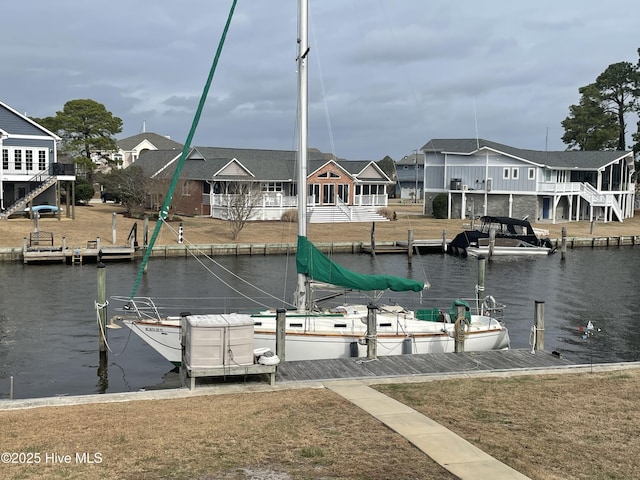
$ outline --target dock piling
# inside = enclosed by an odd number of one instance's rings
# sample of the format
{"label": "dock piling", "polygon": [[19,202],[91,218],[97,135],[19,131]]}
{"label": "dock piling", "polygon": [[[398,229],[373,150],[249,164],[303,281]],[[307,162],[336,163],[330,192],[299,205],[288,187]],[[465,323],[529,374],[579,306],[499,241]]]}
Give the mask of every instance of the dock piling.
{"label": "dock piling", "polygon": [[414,245],[412,244],[414,243],[413,230],[411,229],[409,230],[408,231],[408,245],[407,249],[408,259],[408,265],[412,265],[412,261]]}
{"label": "dock piling", "polygon": [[276,309],[276,354],[282,363],[286,360],[286,347],[285,349],[286,341],[286,309]]}
{"label": "dock piling", "polygon": [[538,350],[544,350],[544,307],[545,301],[535,301],[535,306],[534,333],[534,340],[532,343],[532,353]]}
{"label": "dock piling", "polygon": [[566,227],[562,227],[561,248],[561,260],[565,260],[566,256],[567,245],[566,234],[567,236]]}
{"label": "dock piling", "polygon": [[106,352],[106,318],[107,314],[106,303],[106,268],[103,263],[99,262],[97,266],[97,295],[96,306],[98,314],[99,336],[99,352]]}
{"label": "dock piling", "polygon": [[367,308],[367,331],[366,335],[367,351],[367,359],[372,360],[377,358],[377,314],[376,310],[379,308],[375,305],[370,303]]}

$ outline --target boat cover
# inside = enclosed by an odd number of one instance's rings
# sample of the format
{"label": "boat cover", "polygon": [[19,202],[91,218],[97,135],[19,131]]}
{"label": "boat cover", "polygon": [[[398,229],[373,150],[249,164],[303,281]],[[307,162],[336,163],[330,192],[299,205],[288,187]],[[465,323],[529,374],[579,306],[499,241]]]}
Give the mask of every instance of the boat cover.
{"label": "boat cover", "polygon": [[425,288],[425,283],[390,275],[370,275],[354,272],[334,262],[321,252],[304,236],[298,236],[296,263],[298,273],[307,275],[311,279],[318,282],[322,282],[346,288],[365,291],[382,290],[389,289],[393,291],[410,291],[419,292]]}

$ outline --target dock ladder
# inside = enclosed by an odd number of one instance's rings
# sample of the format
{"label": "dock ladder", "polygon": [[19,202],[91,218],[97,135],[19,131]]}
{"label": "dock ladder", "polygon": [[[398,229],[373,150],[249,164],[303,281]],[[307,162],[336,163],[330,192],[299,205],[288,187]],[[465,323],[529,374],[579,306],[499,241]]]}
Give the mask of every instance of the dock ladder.
{"label": "dock ladder", "polygon": [[73,248],[72,264],[75,265],[82,265],[82,249],[78,247]]}

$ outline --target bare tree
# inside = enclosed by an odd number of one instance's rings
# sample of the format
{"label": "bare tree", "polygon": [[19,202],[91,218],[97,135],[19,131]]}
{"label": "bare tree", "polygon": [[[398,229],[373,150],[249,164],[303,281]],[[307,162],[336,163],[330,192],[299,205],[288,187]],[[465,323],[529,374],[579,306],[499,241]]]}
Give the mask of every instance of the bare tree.
{"label": "bare tree", "polygon": [[243,182],[234,182],[228,185],[227,193],[225,198],[228,210],[228,220],[230,223],[232,239],[236,240],[247,222],[252,219],[255,215],[257,208],[262,203],[262,192],[259,184]]}

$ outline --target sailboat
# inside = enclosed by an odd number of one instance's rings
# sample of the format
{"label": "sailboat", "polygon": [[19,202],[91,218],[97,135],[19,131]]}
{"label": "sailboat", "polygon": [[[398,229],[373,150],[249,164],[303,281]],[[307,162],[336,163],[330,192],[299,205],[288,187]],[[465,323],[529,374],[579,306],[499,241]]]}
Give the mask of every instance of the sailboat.
{"label": "sailboat", "polygon": [[[509,333],[500,315],[503,306],[479,299],[473,314],[468,303],[459,300],[448,309],[422,309],[412,310],[399,305],[361,304],[344,304],[328,308],[322,308],[314,298],[314,289],[320,284],[349,290],[415,292],[420,294],[429,287],[428,283],[387,275],[366,275],[351,271],[339,265],[320,252],[307,237],[307,207],[306,188],[302,187],[298,189],[298,239],[296,255],[297,285],[294,296],[295,309],[285,312],[285,357],[287,361],[341,358],[371,356],[371,351],[378,355],[423,354],[456,351],[456,342],[463,341],[465,351],[504,349],[509,348]],[[133,293],[127,305],[133,316],[121,318],[127,326],[165,358],[176,365],[181,363],[181,316],[161,317],[152,299],[134,297]],[[297,157],[298,167],[297,184],[305,187],[307,183],[307,119],[308,7],[308,0],[299,0],[298,65],[298,140]],[[235,321],[239,318],[254,324],[254,346],[257,351],[275,350],[278,318],[279,313],[275,308],[253,313],[231,313]]]}

